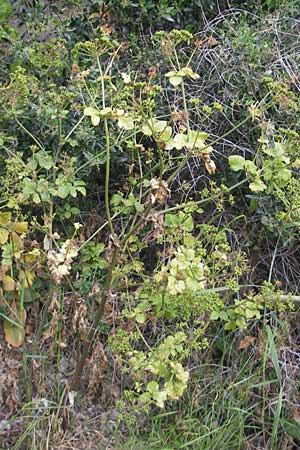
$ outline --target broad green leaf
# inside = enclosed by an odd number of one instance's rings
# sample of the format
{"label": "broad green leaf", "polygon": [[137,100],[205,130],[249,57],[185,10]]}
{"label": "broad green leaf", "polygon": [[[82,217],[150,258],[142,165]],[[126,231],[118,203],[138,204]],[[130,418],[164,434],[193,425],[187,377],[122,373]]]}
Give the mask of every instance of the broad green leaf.
{"label": "broad green leaf", "polygon": [[198,79],[200,78],[199,74],[195,73],[190,67],[183,67],[185,68],[181,69],[180,74],[181,72],[184,76],[188,76],[190,77],[194,80]]}
{"label": "broad green leaf", "polygon": [[147,391],[151,393],[152,394],[154,394],[158,392],[159,390],[159,386],[157,382],[155,381],[151,381],[147,383]]}
{"label": "broad green leaf", "polygon": [[41,167],[47,169],[45,170],[49,170],[52,166],[53,168],[54,163],[52,159],[46,152],[42,151],[39,152],[35,154],[35,155],[37,159],[40,166]]}
{"label": "broad green leaf", "polygon": [[[78,191],[84,196],[86,196],[86,188],[82,186],[78,186],[77,188],[76,186],[77,191]],[[72,208],[72,212],[75,213],[76,214],[80,212],[77,208],[75,212],[74,212],[74,208]]]}
{"label": "broad green leaf", "polygon": [[174,139],[171,140],[167,142],[166,147],[166,149],[171,149],[176,148],[174,149],[180,150],[186,146],[188,142],[188,136],[182,133],[180,133],[175,135]]}
{"label": "broad green leaf", "polygon": [[265,184],[259,177],[256,177],[253,182],[252,181],[249,185],[250,190],[253,192],[258,193],[256,192],[261,192],[265,190],[267,186]]}
{"label": "broad green leaf", "polygon": [[172,131],[171,127],[167,127],[167,121],[164,121],[153,119],[147,121],[147,123],[142,126],[142,131],[146,136],[150,136],[154,133],[158,134],[161,133],[160,138],[164,135],[166,130],[168,129],[168,130],[165,136],[166,136],[164,140],[168,140],[170,137],[172,133]]}
{"label": "broad green leaf", "polygon": [[234,171],[236,171],[243,170],[245,165],[245,159],[242,157],[238,155],[231,155],[228,160],[230,168]]}
{"label": "broad green leaf", "polygon": [[135,315],[135,319],[137,323],[144,324],[146,320],[146,318],[147,318],[145,314],[141,313],[139,313]]}
{"label": "broad green leaf", "polygon": [[178,225],[179,221],[177,215],[175,214],[171,214],[169,213],[165,215],[164,225],[167,226],[174,226]]}
{"label": "broad green leaf", "polygon": [[287,184],[290,179],[292,175],[290,170],[288,169],[282,169],[278,172],[277,177],[277,183],[279,187],[283,187]]}
{"label": "broad green leaf", "polygon": [[219,318],[219,312],[217,311],[212,311],[210,315],[210,320],[218,320]]}
{"label": "broad green leaf", "polygon": [[137,201],[135,201],[134,204],[134,206],[137,212],[141,213],[143,210],[143,206]]}
{"label": "broad green leaf", "polygon": [[213,149],[211,148],[213,147],[207,147],[205,143],[206,138],[207,140],[208,134],[206,133],[193,130],[190,130],[187,136],[187,141],[188,139],[187,145],[186,145],[188,149],[197,149],[201,150],[201,149],[205,148],[205,153],[211,153]]}
{"label": "broad green leaf", "polygon": [[70,192],[69,187],[68,185],[59,185],[57,189],[57,194],[60,198],[64,199],[65,198],[69,195]]}

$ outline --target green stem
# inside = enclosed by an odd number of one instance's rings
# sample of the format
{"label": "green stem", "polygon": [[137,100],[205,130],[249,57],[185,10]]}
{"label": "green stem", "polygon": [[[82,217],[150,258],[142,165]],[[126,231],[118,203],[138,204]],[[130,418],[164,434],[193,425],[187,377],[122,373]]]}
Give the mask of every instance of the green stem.
{"label": "green stem", "polygon": [[[106,163],[105,186],[105,207],[108,224],[111,233],[114,239],[115,243],[117,243],[118,239],[115,233],[112,222],[109,205],[109,192],[110,170],[110,137],[109,132],[108,121],[106,117],[104,120],[104,125],[106,145]],[[106,106],[105,99],[105,87],[103,73],[99,59],[97,56],[97,63],[100,74],[101,81],[102,95],[102,106],[104,110]]]}

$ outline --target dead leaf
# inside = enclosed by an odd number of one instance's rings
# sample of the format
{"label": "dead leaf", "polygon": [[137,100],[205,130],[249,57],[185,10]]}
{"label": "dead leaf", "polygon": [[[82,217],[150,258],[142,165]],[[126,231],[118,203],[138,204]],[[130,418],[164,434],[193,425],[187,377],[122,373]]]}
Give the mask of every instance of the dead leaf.
{"label": "dead leaf", "polygon": [[239,350],[246,349],[255,342],[255,338],[252,336],[248,336],[247,334],[240,342],[238,348]]}
{"label": "dead leaf", "polygon": [[105,35],[110,35],[114,30],[114,28],[110,26],[106,25],[104,25],[100,26],[100,28],[101,32]]}
{"label": "dead leaf", "polygon": [[206,169],[207,170],[209,174],[214,174],[216,170],[216,166],[214,162],[215,161],[210,160],[209,161],[205,161],[205,165]]}
{"label": "dead leaf", "polygon": [[214,47],[218,45],[220,43],[212,36],[210,36],[209,38],[208,36],[207,43],[210,47]]}

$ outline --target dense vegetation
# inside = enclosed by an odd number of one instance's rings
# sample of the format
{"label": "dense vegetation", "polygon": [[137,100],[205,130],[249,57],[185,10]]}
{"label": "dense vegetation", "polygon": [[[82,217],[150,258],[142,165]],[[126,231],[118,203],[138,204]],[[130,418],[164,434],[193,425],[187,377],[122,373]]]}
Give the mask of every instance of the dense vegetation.
{"label": "dense vegetation", "polygon": [[0,214],[0,358],[0,448],[17,450],[68,449],[223,449],[296,449],[300,445],[299,334],[300,120],[299,73],[300,66],[298,0],[249,2],[232,1],[72,0],[27,2],[0,0],[0,148],[1,205]]}

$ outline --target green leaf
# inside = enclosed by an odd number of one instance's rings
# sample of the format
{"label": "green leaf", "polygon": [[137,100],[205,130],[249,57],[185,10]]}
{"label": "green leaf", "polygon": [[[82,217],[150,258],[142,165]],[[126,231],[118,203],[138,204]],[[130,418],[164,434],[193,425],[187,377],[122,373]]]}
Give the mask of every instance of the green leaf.
{"label": "green leaf", "polygon": [[134,204],[134,206],[137,212],[141,213],[143,210],[143,206],[137,201],[135,201]]}
{"label": "green leaf", "polygon": [[153,394],[153,399],[157,405],[158,407],[162,408],[164,407],[164,403],[167,399],[167,392],[165,391],[158,391]]}
{"label": "green leaf", "polygon": [[53,168],[54,163],[52,159],[46,152],[42,151],[39,152],[35,154],[36,157],[40,166],[41,167],[47,169],[45,170],[49,170],[52,166]]}
{"label": "green leaf", "polygon": [[151,393],[152,394],[154,394],[158,392],[159,390],[159,386],[157,382],[156,381],[152,381],[147,383],[147,391]]}
{"label": "green leaf", "polygon": [[130,116],[122,116],[118,118],[118,124],[119,128],[127,130],[131,130],[134,129],[134,122],[132,117]]}
{"label": "green leaf", "polygon": [[184,75],[182,72],[178,71],[171,71],[165,74],[165,75],[168,79],[169,77],[169,82],[174,86],[176,87],[177,86],[181,83]]}
{"label": "green leaf", "polygon": [[176,214],[171,214],[169,213],[165,215],[164,225],[169,227],[178,225],[179,221],[178,222],[178,218]]}
{"label": "green leaf", "polygon": [[[86,196],[86,188],[82,186],[78,186],[77,188],[76,186],[77,191],[78,191],[84,196]],[[79,213],[79,210],[78,211]]]}
{"label": "green leaf", "polygon": [[103,108],[103,109],[99,111],[99,115],[103,118],[106,118],[111,116],[112,112],[113,112],[111,107],[107,107]]}
{"label": "green leaf", "polygon": [[160,141],[167,142],[171,139],[172,135],[172,128],[169,126],[167,126],[164,131],[160,134],[159,139]]}
{"label": "green leaf", "polygon": [[255,175],[257,172],[257,167],[253,161],[249,160],[245,160],[245,165],[246,171],[252,175]]}
{"label": "green leaf", "polygon": [[184,133],[180,133],[175,135],[174,139],[170,140],[166,145],[166,149],[171,149],[176,148],[174,149],[180,150],[185,147],[188,143],[188,139],[187,135],[183,134]]}
{"label": "green leaf", "polygon": [[300,440],[300,424],[298,421],[290,419],[283,418],[281,421],[282,426],[285,432],[291,437],[299,442]]}
{"label": "green leaf", "polygon": [[157,133],[161,133],[166,129],[167,125],[167,121],[165,121],[155,120],[153,126],[154,132]]}
{"label": "green leaf", "polygon": [[263,181],[258,177],[256,177],[253,182],[252,181],[249,185],[250,190],[255,193],[264,191],[267,187]]}
{"label": "green leaf", "polygon": [[145,323],[147,318],[145,314],[141,313],[139,313],[135,315],[135,319],[137,323],[143,324]]}
{"label": "green leaf", "polygon": [[63,199],[67,197],[69,194],[70,193],[68,185],[59,185],[57,191],[57,195],[61,198]]}
{"label": "green leaf", "polygon": [[231,170],[235,171],[243,170],[245,165],[245,159],[242,157],[238,155],[231,155],[228,160]]}
{"label": "green leaf", "polygon": [[169,77],[169,82],[175,87],[179,85],[182,81],[182,77],[180,76],[177,75]]}
{"label": "green leaf", "polygon": [[215,311],[211,312],[210,316],[210,320],[217,320],[219,319],[219,315],[218,311]]}
{"label": "green leaf", "polygon": [[188,76],[194,80],[198,79],[200,78],[199,74],[195,73],[190,67],[185,67],[179,72],[181,73],[185,76]]}
{"label": "green leaf", "polygon": [[142,127],[141,131],[142,131],[144,135],[148,136],[152,136],[153,133],[151,127],[150,128],[149,124],[144,124]]}
{"label": "green leaf", "polygon": [[84,115],[87,116],[91,117],[93,115],[99,114],[98,110],[95,108],[91,107],[88,107],[84,108]]}
{"label": "green leaf", "polygon": [[5,22],[10,15],[11,13],[11,5],[9,1],[5,0],[0,0],[0,23],[1,23]]}

